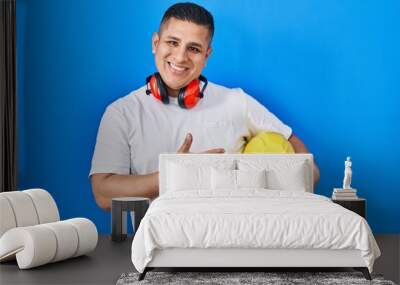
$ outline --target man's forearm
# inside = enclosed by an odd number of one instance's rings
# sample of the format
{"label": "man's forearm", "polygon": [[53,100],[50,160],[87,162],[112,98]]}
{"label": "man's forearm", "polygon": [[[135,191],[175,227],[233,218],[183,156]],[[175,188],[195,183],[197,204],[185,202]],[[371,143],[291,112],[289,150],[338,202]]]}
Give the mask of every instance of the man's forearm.
{"label": "man's forearm", "polygon": [[[289,139],[289,141],[293,147],[293,148],[295,151],[295,153],[309,153],[308,149],[307,148],[303,142],[297,137],[296,137],[293,133]],[[314,185],[318,183],[320,178],[320,173],[318,165],[317,165],[314,160],[313,177],[314,181]]]}
{"label": "man's forearm", "polygon": [[97,204],[103,209],[108,210],[111,208],[111,199],[115,197],[143,197],[154,198],[158,196],[158,190],[159,186],[158,177],[158,172],[157,172],[145,175],[128,175],[106,174],[96,174],[92,175],[91,179],[93,192],[95,196]]}

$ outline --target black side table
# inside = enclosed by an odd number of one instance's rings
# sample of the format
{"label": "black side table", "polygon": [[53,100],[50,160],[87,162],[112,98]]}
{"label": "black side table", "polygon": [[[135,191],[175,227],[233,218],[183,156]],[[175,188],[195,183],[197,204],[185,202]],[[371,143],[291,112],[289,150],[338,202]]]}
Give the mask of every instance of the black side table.
{"label": "black side table", "polygon": [[111,237],[113,241],[124,241],[127,236],[127,212],[134,212],[134,219],[135,233],[138,228],[140,223],[140,222],[144,216],[149,206],[150,200],[149,198],[137,197],[121,197],[117,198],[112,198],[112,232]]}
{"label": "black side table", "polygon": [[333,202],[338,204],[345,208],[350,210],[356,213],[364,218],[366,218],[366,200],[362,198],[356,198],[358,199],[348,200],[344,200],[332,199]]}

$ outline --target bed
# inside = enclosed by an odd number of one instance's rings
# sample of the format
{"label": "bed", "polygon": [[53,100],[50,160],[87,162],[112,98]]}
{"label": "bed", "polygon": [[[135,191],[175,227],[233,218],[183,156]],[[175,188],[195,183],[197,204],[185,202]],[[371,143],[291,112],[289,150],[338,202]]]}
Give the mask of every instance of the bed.
{"label": "bed", "polygon": [[135,235],[132,245],[132,262],[140,274],[139,279],[143,279],[147,271],[160,267],[234,267],[238,269],[260,267],[351,267],[362,271],[366,278],[370,280],[374,261],[381,253],[372,234],[370,227],[364,218],[334,203],[330,199],[313,193],[313,158],[311,154],[172,154],[161,154],[159,160],[159,186],[160,196],[152,202]]}

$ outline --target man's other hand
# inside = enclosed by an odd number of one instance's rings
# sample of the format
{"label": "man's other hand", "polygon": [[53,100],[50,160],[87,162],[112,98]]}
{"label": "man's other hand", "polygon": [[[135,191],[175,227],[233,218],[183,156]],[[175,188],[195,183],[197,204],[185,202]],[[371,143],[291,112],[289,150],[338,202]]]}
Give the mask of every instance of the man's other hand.
{"label": "man's other hand", "polygon": [[[188,133],[185,138],[184,142],[183,143],[178,150],[177,153],[190,153],[190,148],[193,141],[193,137],[192,134]],[[215,149],[211,149],[201,152],[202,153],[223,153],[226,151],[222,148],[213,148]]]}

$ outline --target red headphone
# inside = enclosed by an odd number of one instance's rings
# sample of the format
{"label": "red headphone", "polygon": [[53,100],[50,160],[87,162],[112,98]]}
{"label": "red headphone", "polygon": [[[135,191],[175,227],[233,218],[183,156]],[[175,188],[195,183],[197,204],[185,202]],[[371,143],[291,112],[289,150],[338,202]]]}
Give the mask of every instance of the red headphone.
{"label": "red headphone", "polygon": [[[203,93],[207,86],[208,82],[204,76],[200,75],[198,79],[192,80],[187,86],[180,89],[179,91],[178,100],[179,106],[185,109],[189,109],[193,108],[204,95]],[[162,79],[159,73],[157,72],[146,78],[146,86],[147,84],[146,93],[148,95],[152,94],[155,98],[161,101],[165,104],[169,104],[169,98],[167,90],[165,84]],[[200,81],[204,82],[203,86],[200,91]]]}

